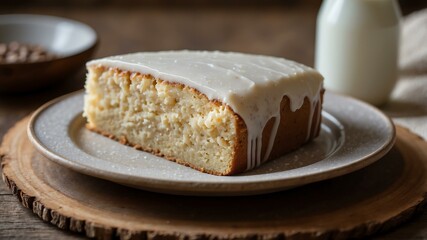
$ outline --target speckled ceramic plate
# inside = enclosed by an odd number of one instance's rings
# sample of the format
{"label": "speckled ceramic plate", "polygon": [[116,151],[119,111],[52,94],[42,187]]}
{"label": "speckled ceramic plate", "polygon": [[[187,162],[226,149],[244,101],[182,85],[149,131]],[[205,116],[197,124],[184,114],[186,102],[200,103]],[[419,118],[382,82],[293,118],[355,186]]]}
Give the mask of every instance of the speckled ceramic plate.
{"label": "speckled ceramic plate", "polygon": [[394,143],[395,133],[394,127],[390,119],[374,108],[362,102],[346,97],[329,93],[325,94],[324,109],[320,136],[315,140],[299,149],[280,158],[269,162],[256,169],[237,176],[216,176],[203,173],[142,151],[136,150],[90,131],[85,128],[85,120],[82,116],[83,100],[83,92],[79,91],[62,97],[45,104],[33,115],[28,128],[29,138],[39,151],[53,161],[61,165],[82,173],[141,189],[165,193],[191,195],[245,195],[258,194],[277,191],[334,177],[348,173],[367,166],[385,155],[390,149]]}

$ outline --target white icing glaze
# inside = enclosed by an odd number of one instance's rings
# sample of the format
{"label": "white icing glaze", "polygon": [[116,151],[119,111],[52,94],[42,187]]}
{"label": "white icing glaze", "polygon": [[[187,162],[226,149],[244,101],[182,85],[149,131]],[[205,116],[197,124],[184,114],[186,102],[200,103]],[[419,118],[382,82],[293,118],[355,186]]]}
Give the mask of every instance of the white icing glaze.
{"label": "white icing glaze", "polygon": [[[153,77],[168,81],[181,83],[196,89],[212,100],[216,99],[230,106],[244,121],[248,130],[247,169],[256,167],[270,155],[280,121],[280,104],[283,96],[288,96],[291,104],[291,110],[295,111],[301,107],[306,96],[310,101],[310,120],[308,124],[308,140],[311,130],[312,118],[322,89],[323,77],[313,69],[298,63],[281,58],[266,56],[235,53],[196,51],[185,51],[171,51],[138,53],[109,57],[92,61],[87,64],[88,66],[99,65],[152,75]],[[274,118],[274,125],[270,137],[265,155],[261,157],[262,141],[262,131],[270,118]]]}

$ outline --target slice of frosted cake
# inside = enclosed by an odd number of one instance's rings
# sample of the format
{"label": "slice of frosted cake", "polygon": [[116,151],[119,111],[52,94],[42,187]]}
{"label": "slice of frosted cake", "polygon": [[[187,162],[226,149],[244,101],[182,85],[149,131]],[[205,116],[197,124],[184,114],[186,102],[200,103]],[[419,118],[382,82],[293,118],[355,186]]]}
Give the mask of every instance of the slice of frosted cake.
{"label": "slice of frosted cake", "polygon": [[267,161],[278,157],[299,147],[317,136],[320,128],[323,88],[323,78],[317,71],[301,64],[281,58],[248,54],[198,51],[169,51],[163,52],[136,53],[105,58],[92,61],[87,64],[88,73],[87,77],[84,114],[88,121],[87,128],[117,140],[123,143],[207,173],[218,175],[232,175],[254,168]]}

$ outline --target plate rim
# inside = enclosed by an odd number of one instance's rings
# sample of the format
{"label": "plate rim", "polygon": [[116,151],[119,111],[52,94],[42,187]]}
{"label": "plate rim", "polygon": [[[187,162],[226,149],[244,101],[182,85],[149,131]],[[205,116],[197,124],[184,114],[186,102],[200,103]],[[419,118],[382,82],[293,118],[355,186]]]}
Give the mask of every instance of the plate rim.
{"label": "plate rim", "polygon": [[[173,194],[199,196],[225,196],[252,195],[272,192],[337,177],[359,170],[375,162],[385,155],[394,145],[396,138],[396,130],[392,120],[378,109],[360,100],[341,94],[333,92],[326,93],[334,95],[356,103],[374,112],[383,119],[391,131],[391,135],[387,139],[381,146],[374,151],[350,163],[330,168],[325,171],[321,171],[301,176],[295,176],[286,178],[268,179],[253,180],[247,181],[223,182],[203,182],[197,183],[190,180],[175,180],[155,179],[144,176],[132,176],[112,171],[101,169],[91,168],[61,156],[52,151],[39,140],[36,135],[34,126],[38,116],[50,107],[64,100],[80,94],[84,94],[84,89],[66,94],[49,101],[37,109],[32,115],[27,126],[27,134],[30,141],[37,151],[43,155],[48,159],[62,166],[81,173],[120,184],[150,191]],[[155,184],[154,188],[150,187]],[[130,183],[130,178],[133,183]],[[269,185],[266,188],[265,184]],[[203,187],[210,186],[207,188]]]}

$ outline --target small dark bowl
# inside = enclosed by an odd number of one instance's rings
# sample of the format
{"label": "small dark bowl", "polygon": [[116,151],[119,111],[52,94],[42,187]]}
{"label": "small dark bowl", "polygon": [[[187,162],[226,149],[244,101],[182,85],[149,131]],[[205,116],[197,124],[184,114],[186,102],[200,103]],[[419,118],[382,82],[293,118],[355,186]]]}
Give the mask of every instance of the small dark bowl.
{"label": "small dark bowl", "polygon": [[90,58],[93,54],[98,43],[98,38],[96,33],[92,28],[85,24],[72,20],[58,17],[38,15],[18,14],[11,15],[0,15],[0,43],[8,43],[14,41],[27,44],[33,44],[41,46],[58,57],[51,60],[29,63],[6,63],[0,64],[0,92],[24,92],[42,88],[52,84],[59,80],[63,80],[73,74],[83,66]]}

